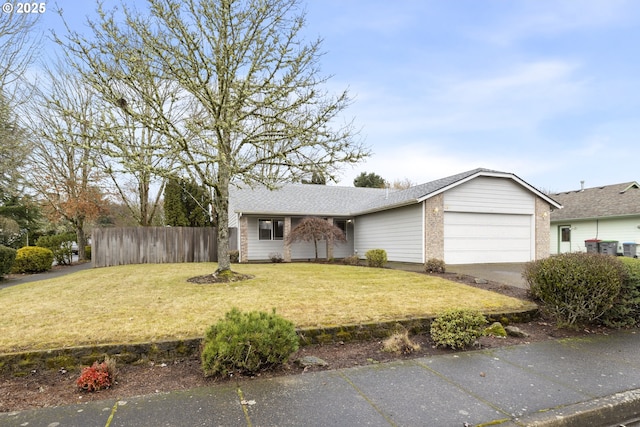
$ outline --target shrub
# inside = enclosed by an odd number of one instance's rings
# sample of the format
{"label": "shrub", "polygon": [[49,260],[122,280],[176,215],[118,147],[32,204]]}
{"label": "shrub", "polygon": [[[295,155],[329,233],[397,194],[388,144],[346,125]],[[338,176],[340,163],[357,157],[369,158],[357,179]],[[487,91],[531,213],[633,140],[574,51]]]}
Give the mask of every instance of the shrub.
{"label": "shrub", "polygon": [[452,309],[444,312],[434,319],[431,324],[430,329],[431,337],[437,347],[442,346],[454,349],[461,349],[469,346],[474,343],[476,339],[482,335],[483,329],[487,322],[486,318],[480,313],[472,310],[464,309]]}
{"label": "shrub", "polygon": [[440,259],[435,258],[431,258],[425,262],[425,271],[428,273],[445,273],[446,269],[446,266],[444,261]]}
{"label": "shrub", "polygon": [[270,261],[273,263],[279,263],[283,262],[283,258],[281,254],[279,253],[270,253],[269,256]]}
{"label": "shrub", "polygon": [[620,291],[613,303],[612,307],[606,311],[602,318],[602,323],[607,326],[612,328],[633,327],[640,324],[640,260],[632,258],[619,258],[627,272],[622,282]]}
{"label": "shrub", "polygon": [[612,307],[613,302],[620,292],[623,279],[625,275],[624,267],[616,257],[594,253],[567,253],[527,263],[524,269],[523,276],[529,284],[532,295],[544,304],[544,310],[554,317],[559,326],[576,327],[580,325],[593,323]]}
{"label": "shrub", "polygon": [[37,273],[47,271],[51,269],[53,260],[53,252],[46,248],[30,246],[18,249],[13,267],[11,272],[18,273]]}
{"label": "shrub", "polygon": [[91,248],[93,248],[89,245],[85,246],[85,257],[87,260],[91,260]]}
{"label": "shrub", "polygon": [[356,266],[360,265],[360,260],[358,256],[359,255],[354,254],[353,255],[343,258],[342,262],[344,263],[342,264]]}
{"label": "shrub", "polygon": [[408,331],[400,325],[396,329],[388,338],[383,341],[383,351],[393,353],[410,354],[420,349],[420,345],[414,342],[409,338]]}
{"label": "shrub", "polygon": [[271,314],[257,311],[244,313],[234,308],[226,314],[224,319],[211,326],[206,332],[203,342],[203,348],[201,356],[202,364],[205,376],[220,375],[226,375],[235,371],[241,373],[254,373],[270,369],[286,362],[292,353],[298,349],[299,341],[293,323],[277,315],[274,310]]}
{"label": "shrub", "polygon": [[70,265],[72,261],[72,257],[73,253],[72,248],[72,244],[76,239],[76,233],[64,233],[50,236],[42,236],[36,240],[36,246],[50,249],[53,253],[55,262],[60,265]]}
{"label": "shrub", "polygon": [[239,251],[237,250],[232,250],[230,251],[229,252],[230,262],[233,263],[239,263]]}
{"label": "shrub", "polygon": [[381,249],[371,249],[365,253],[366,260],[369,267],[376,267],[381,268],[386,264],[387,260],[387,254],[385,250]]}
{"label": "shrub", "polygon": [[90,392],[97,391],[109,388],[115,383],[116,373],[116,368],[115,361],[107,356],[102,363],[94,362],[92,366],[83,368],[80,376],[76,381],[76,385],[81,389]]}
{"label": "shrub", "polygon": [[2,245],[0,245],[0,281],[2,277],[10,272],[15,261],[16,255],[16,250]]}

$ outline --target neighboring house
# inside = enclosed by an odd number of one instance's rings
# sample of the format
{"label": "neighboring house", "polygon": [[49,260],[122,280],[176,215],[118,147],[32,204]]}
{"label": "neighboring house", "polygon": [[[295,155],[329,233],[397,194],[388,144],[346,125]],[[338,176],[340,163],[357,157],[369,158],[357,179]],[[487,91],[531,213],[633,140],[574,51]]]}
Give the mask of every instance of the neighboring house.
{"label": "neighboring house", "polygon": [[591,188],[583,188],[579,190],[559,193],[550,195],[553,199],[561,203],[565,207],[551,213],[551,245],[550,252],[553,254],[569,252],[582,252],[586,251],[585,241],[596,239],[601,240],[618,241],[617,254],[624,254],[624,243],[640,243],[640,187],[636,181],[618,184]]}
{"label": "neighboring house", "polygon": [[279,254],[285,261],[314,258],[314,243],[286,244],[286,237],[299,220],[307,216],[324,217],[339,227],[346,233],[347,243],[324,243],[319,257],[340,258],[355,254],[362,258],[368,250],[378,248],[386,250],[389,261],[422,263],[431,258],[443,259],[447,264],[522,262],[549,256],[550,208],[561,208],[560,204],[511,173],[480,169],[476,169],[403,190],[394,190],[302,184],[287,184],[276,190],[264,188],[232,188],[230,194],[230,227],[238,227],[240,262],[267,260],[273,254]]}

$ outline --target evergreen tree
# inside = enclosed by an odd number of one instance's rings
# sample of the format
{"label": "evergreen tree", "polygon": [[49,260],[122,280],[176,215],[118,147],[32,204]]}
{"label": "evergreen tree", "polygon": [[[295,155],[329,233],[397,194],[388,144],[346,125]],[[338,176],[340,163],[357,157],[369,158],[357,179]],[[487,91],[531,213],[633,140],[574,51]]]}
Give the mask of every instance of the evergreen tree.
{"label": "evergreen tree", "polygon": [[363,172],[354,179],[354,186],[357,187],[380,188],[385,188],[387,185],[386,181],[380,176],[374,173]]}
{"label": "evergreen tree", "polygon": [[164,193],[164,201],[165,221],[166,225],[173,226],[202,227],[213,226],[215,222],[211,220],[209,212],[211,204],[211,199],[203,188],[194,182],[176,178],[172,178],[168,180]]}

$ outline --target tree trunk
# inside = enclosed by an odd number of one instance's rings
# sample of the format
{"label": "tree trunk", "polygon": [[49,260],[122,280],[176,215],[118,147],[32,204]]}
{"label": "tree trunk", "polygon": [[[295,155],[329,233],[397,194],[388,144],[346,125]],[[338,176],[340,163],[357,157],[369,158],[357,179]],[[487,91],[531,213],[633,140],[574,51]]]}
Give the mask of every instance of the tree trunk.
{"label": "tree trunk", "polygon": [[318,244],[317,239],[314,239],[315,255],[315,260],[317,263],[318,259]]}
{"label": "tree trunk", "polygon": [[217,235],[218,267],[216,273],[226,272],[231,270],[230,266],[229,245],[229,219],[228,215],[229,199],[229,192],[230,174],[227,166],[220,161],[218,172],[218,178],[214,201],[215,210],[217,215]]}
{"label": "tree trunk", "polygon": [[78,252],[78,261],[82,261],[86,260],[86,253],[85,248],[87,244],[87,239],[83,228],[85,227],[81,226],[80,226],[76,232],[77,236]]}
{"label": "tree trunk", "polygon": [[139,179],[138,191],[139,191],[140,214],[140,218],[139,222],[141,226],[150,226],[148,211],[149,199],[149,179],[144,172]]}

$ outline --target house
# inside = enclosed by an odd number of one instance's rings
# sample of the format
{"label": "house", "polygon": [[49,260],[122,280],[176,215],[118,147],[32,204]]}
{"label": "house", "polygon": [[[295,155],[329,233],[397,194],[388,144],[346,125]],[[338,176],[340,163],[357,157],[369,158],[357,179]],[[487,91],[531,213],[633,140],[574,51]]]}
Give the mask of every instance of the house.
{"label": "house", "polygon": [[563,209],[551,212],[551,245],[550,252],[553,254],[569,252],[586,252],[586,240],[618,241],[616,251],[619,255],[624,253],[624,243],[640,243],[640,185],[636,182],[623,183],[591,188],[582,188],[578,190],[552,194],[551,197],[563,205]]}
{"label": "house", "polygon": [[369,249],[384,248],[390,261],[422,263],[431,258],[443,259],[447,264],[522,262],[549,256],[550,208],[561,208],[560,204],[513,174],[479,168],[402,190],[377,189],[301,184],[287,184],[276,190],[232,187],[230,193],[230,227],[238,227],[238,244],[241,262],[265,260],[278,253],[285,261],[314,258],[314,243],[301,243],[287,244],[286,237],[299,220],[307,216],[316,216],[326,218],[345,232],[347,243],[326,243],[318,246],[322,249],[321,257],[340,258],[356,254],[362,258]]}

